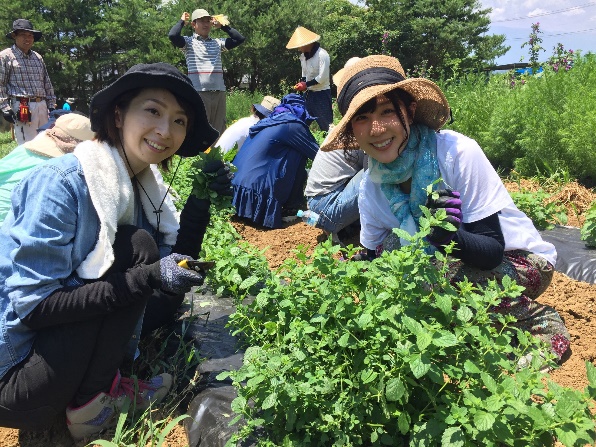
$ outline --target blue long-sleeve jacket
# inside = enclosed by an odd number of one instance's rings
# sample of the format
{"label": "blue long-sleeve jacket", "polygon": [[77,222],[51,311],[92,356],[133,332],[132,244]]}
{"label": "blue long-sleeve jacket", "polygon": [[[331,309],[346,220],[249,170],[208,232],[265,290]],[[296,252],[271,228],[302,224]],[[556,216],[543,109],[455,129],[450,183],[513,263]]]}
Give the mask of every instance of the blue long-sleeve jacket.
{"label": "blue long-sleeve jacket", "polygon": [[250,218],[256,223],[271,228],[281,228],[281,212],[294,187],[298,172],[305,169],[306,159],[314,159],[319,147],[305,122],[288,112],[263,119],[251,128],[247,139],[233,162],[238,169],[233,180],[234,192],[233,202],[239,216]]}

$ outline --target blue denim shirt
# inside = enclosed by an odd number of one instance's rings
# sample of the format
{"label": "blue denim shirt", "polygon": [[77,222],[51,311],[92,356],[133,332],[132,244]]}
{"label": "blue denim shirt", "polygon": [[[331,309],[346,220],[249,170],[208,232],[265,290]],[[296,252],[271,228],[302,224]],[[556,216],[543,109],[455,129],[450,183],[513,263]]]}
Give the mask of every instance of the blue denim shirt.
{"label": "blue denim shirt", "polygon": [[[83,281],[76,275],[76,269],[93,249],[98,239],[100,222],[90,197],[84,175],[78,160],[74,155],[68,154],[48,161],[31,171],[14,189],[12,195],[12,210],[7,216],[0,230],[0,378],[12,367],[24,360],[33,345],[36,333],[21,322],[21,317],[25,317],[45,298],[56,290],[65,286],[82,285]],[[154,230],[141,212],[139,226],[153,234]],[[164,257],[172,248],[168,246],[160,246],[160,252]]]}

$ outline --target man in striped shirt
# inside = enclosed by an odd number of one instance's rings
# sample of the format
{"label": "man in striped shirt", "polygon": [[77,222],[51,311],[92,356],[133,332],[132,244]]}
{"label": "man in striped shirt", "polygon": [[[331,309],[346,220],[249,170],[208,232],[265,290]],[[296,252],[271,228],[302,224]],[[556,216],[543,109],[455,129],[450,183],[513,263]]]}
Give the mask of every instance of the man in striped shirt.
{"label": "man in striped shirt", "polygon": [[[185,53],[189,77],[202,99],[206,110],[209,123],[222,134],[225,129],[226,107],[226,97],[221,56],[221,52],[235,48],[245,41],[245,37],[227,23],[222,23],[203,9],[196,9],[191,15],[187,12],[183,13],[180,20],[171,29],[168,36],[173,45],[182,49]],[[209,34],[212,28],[220,28],[230,36],[226,38],[211,38]],[[182,36],[181,32],[184,25],[188,24],[189,20],[194,32],[192,36]],[[224,15],[221,20],[227,22]]]}
{"label": "man in striped shirt", "polygon": [[18,19],[13,22],[13,30],[6,34],[7,38],[14,40],[13,46],[0,52],[0,109],[5,120],[13,124],[17,141],[19,145],[31,140],[37,135],[37,129],[47,123],[50,111],[55,109],[56,96],[42,57],[36,52],[32,50],[33,43],[39,40],[43,34],[39,31],[34,29],[30,21],[25,19]]}

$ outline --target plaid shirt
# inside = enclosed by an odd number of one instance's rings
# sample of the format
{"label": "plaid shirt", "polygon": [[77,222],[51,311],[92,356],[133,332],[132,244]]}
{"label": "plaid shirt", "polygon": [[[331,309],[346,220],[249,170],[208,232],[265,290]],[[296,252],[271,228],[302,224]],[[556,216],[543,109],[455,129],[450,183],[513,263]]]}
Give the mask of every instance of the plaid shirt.
{"label": "plaid shirt", "polygon": [[13,46],[0,52],[0,110],[4,110],[10,106],[10,97],[38,97],[45,98],[48,108],[56,108],[56,99],[53,87],[48,75],[47,70],[42,57],[36,52],[31,50],[29,54],[24,54],[15,44]]}

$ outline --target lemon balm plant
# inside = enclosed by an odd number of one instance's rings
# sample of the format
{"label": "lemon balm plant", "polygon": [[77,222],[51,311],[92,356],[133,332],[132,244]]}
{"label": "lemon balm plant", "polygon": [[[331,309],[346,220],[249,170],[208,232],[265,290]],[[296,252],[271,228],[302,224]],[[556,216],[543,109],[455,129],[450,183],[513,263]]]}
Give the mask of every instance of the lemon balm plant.
{"label": "lemon balm plant", "polygon": [[585,222],[581,229],[581,239],[585,242],[588,247],[596,247],[596,200],[589,206],[591,207],[587,210]]}
{"label": "lemon balm plant", "polygon": [[552,446],[555,438],[568,446],[595,442],[594,421],[590,413],[591,398],[596,397],[596,371],[587,363],[590,385],[583,391],[565,389],[547,379],[536,360],[528,369],[518,370],[517,359],[527,353],[536,353],[537,340],[511,327],[512,319],[490,311],[505,297],[517,296],[522,289],[511,280],[478,289],[468,282],[451,284],[446,279],[446,256],[441,254],[429,255],[423,240],[433,216],[421,217],[421,232],[413,237],[398,233],[412,244],[384,255],[372,262],[340,261],[338,248],[329,241],[316,247],[311,257],[301,250],[295,259],[288,259],[249,305],[239,306],[230,321],[237,334],[244,334],[248,345],[242,367],[237,371],[220,374],[220,378],[231,377],[240,394],[231,407],[244,422],[237,435],[228,442],[230,446],[259,430],[258,445],[267,446],[438,446]]}

